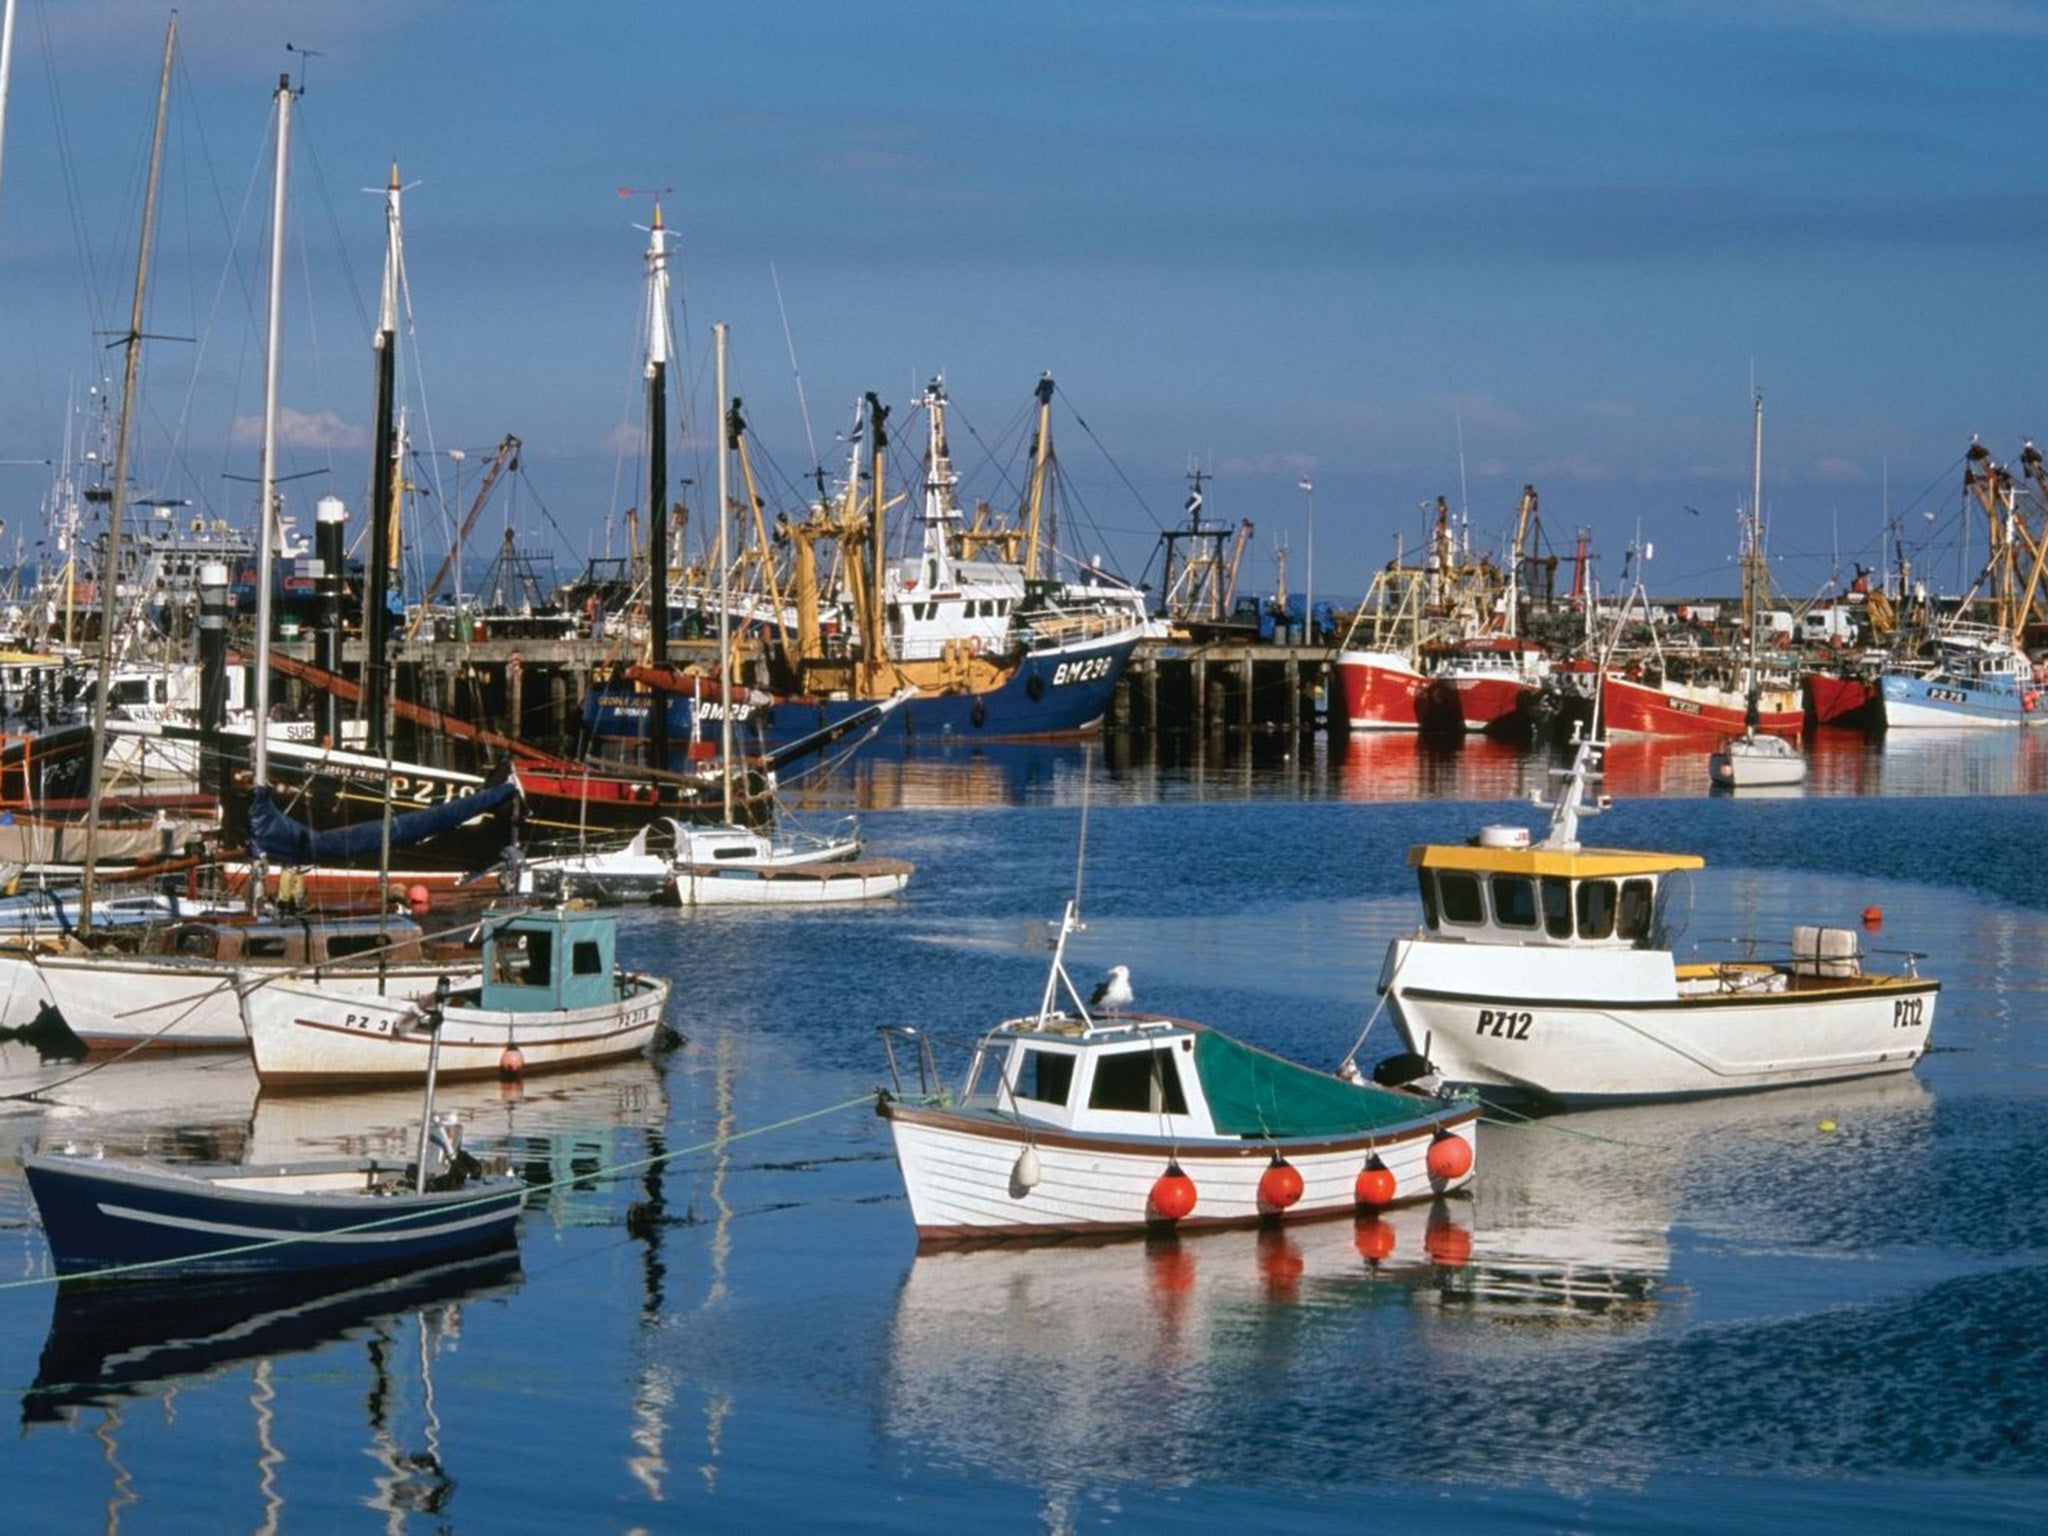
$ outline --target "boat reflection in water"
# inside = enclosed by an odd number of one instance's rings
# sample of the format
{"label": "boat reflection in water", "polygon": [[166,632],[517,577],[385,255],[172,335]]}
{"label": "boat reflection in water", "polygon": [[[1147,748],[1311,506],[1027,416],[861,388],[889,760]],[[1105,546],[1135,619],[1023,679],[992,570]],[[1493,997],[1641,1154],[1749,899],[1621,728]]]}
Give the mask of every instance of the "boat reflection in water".
{"label": "boat reflection in water", "polygon": [[388,1344],[406,1317],[418,1315],[422,1329],[438,1340],[459,1332],[461,1304],[510,1296],[522,1280],[517,1251],[510,1249],[376,1279],[266,1278],[260,1286],[242,1282],[60,1285],[35,1382],[23,1396],[23,1424],[70,1421],[82,1408],[112,1408],[123,1398],[157,1395],[188,1381],[283,1356],[315,1352],[354,1336]]}
{"label": "boat reflection in water", "polygon": [[[1908,1145],[1932,1118],[1932,1095],[1910,1077],[1674,1106],[1614,1108],[1480,1129],[1485,1170],[1470,1196],[1365,1220],[1192,1237],[1164,1244],[998,1246],[918,1255],[899,1291],[881,1407],[886,1432],[907,1457],[959,1458],[1006,1476],[1042,1477],[1052,1513],[1142,1471],[1160,1487],[1263,1482],[1279,1463],[1383,1483],[1534,1479],[1562,1485],[1584,1480],[1589,1465],[1625,1482],[1674,1452],[1638,1420],[1569,1395],[1644,1355],[1607,1349],[1616,1331],[1686,1332],[1698,1298],[1675,1233],[1705,1227],[1796,1242],[1816,1182],[1839,1177],[1813,1157],[1819,1127],[1840,1120],[1844,1145]],[[1670,1383],[1615,1381],[1619,1402],[1661,1401]]]}
{"label": "boat reflection in water", "polygon": [[1377,732],[1331,737],[1328,751],[1333,794],[1345,800],[1400,801],[1451,799],[1490,800],[1526,800],[1533,791],[1550,791],[1548,754],[1485,736],[1427,736],[1408,733]]}
{"label": "boat reflection in water", "polygon": [[[0,1046],[0,1090],[21,1099],[33,1093],[37,1115],[8,1123],[5,1134],[25,1146],[38,1140],[47,1148],[89,1143],[109,1154],[179,1161],[237,1162],[244,1159],[258,1087],[247,1052],[171,1052],[93,1062],[38,1060],[34,1050],[19,1041]],[[414,1135],[418,1124],[418,1093],[411,1095]]]}
{"label": "boat reflection in water", "polygon": [[[594,1180],[601,1169],[646,1155],[641,1149],[621,1150],[623,1138],[660,1133],[670,1108],[666,1080],[658,1064],[646,1058],[630,1058],[609,1064],[546,1074],[529,1082],[470,1080],[436,1086],[435,1110],[459,1117],[464,1148],[504,1155],[530,1187],[524,1220],[546,1219],[554,1225],[603,1224],[612,1219],[609,1199]],[[268,1094],[257,1097],[250,1129],[248,1161],[260,1163],[319,1155],[390,1158],[402,1164],[416,1153],[420,1093],[414,1087],[345,1092]]]}

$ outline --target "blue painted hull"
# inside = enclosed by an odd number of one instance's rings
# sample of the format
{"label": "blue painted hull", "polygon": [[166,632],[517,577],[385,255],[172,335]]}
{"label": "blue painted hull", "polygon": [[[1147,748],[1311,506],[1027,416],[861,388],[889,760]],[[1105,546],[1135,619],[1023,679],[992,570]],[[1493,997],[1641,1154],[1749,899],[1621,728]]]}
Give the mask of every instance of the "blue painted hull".
{"label": "blue painted hull", "polygon": [[2034,688],[1988,687],[1908,673],[1885,673],[1881,679],[1886,724],[1891,727],[2016,728],[2048,724],[2048,710]]}
{"label": "blue painted hull", "polygon": [[[984,692],[923,695],[912,698],[883,717],[876,740],[884,742],[1029,740],[1078,735],[1097,726],[1107,713],[1116,686],[1137,643],[1134,636],[1027,657],[1000,687]],[[779,697],[769,704],[734,704],[734,733],[747,751],[783,746],[831,726],[867,706],[866,701]],[[597,741],[630,752],[648,737],[651,705],[648,694],[592,692],[585,704],[585,725]],[[693,729],[699,739],[716,743],[723,727],[717,700],[672,694],[667,700],[669,736],[675,745],[672,767],[682,768]]]}
{"label": "blue painted hull", "polygon": [[[511,1245],[525,1187],[516,1181],[485,1181],[443,1193],[295,1193],[225,1186],[219,1181],[271,1172],[300,1174],[314,1164],[290,1169],[161,1165],[30,1155],[22,1162],[59,1272],[68,1275],[123,1266],[150,1265],[139,1273],[159,1277],[171,1267],[184,1274],[305,1274],[360,1269],[392,1270]],[[327,1163],[322,1169],[345,1170],[352,1165]],[[371,1174],[363,1165],[363,1187]]]}

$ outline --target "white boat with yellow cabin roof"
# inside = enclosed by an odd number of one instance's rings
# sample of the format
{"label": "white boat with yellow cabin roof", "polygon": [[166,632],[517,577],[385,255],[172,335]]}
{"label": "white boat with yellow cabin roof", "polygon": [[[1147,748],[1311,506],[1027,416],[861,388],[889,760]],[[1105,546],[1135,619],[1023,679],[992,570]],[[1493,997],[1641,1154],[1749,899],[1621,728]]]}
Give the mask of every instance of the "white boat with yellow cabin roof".
{"label": "white boat with yellow cabin roof", "polygon": [[1489,1096],[1575,1104],[1698,1096],[1907,1071],[1926,1050],[1940,983],[1917,975],[1917,955],[1905,955],[1902,975],[1865,971],[1858,932],[1846,927],[1794,926],[1784,961],[1755,958],[1765,946],[1747,940],[1728,961],[1681,961],[1674,952],[1668,898],[1704,861],[1695,854],[1588,849],[1578,842],[1578,818],[1605,805],[1585,801],[1604,745],[1587,740],[1564,778],[1547,835],[1533,843],[1526,827],[1488,827],[1468,844],[1415,846],[1408,857],[1419,876],[1424,925],[1390,945],[1379,983],[1404,1042],[1445,1083],[1474,1087]]}

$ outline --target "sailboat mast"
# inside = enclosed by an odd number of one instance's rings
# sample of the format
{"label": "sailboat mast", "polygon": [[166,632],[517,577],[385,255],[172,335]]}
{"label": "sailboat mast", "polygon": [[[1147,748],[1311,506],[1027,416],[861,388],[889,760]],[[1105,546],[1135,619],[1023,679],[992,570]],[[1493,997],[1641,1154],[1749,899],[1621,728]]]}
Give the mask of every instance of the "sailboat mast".
{"label": "sailboat mast", "polygon": [[0,11],[0,168],[4,168],[5,127],[7,103],[11,73],[16,0],[4,0],[4,11]]}
{"label": "sailboat mast", "polygon": [[368,748],[372,753],[385,750],[390,676],[391,616],[389,598],[398,557],[395,403],[399,289],[402,279],[401,191],[398,170],[394,162],[385,195],[387,233],[377,333],[373,339],[375,382],[370,544],[363,623],[364,651],[364,703]]}
{"label": "sailboat mast", "polygon": [[289,75],[281,75],[276,93],[278,121],[272,209],[265,373],[265,403],[261,454],[255,626],[255,655],[252,695],[253,730],[251,756],[253,787],[266,784],[272,611],[272,577],[277,461],[278,378],[282,316],[283,250],[291,100],[293,96]]}
{"label": "sailboat mast", "polygon": [[713,326],[715,349],[715,389],[720,411],[717,487],[718,527],[716,541],[716,557],[719,573],[718,635],[721,697],[721,768],[724,822],[734,822],[732,655],[728,529],[730,521],[729,460],[733,445],[730,415],[726,415],[728,328],[723,322]]}
{"label": "sailboat mast", "polygon": [[[668,661],[669,537],[667,446],[668,283],[665,239],[661,209],[655,204],[646,259],[648,274],[646,359],[645,366],[648,445],[649,585],[650,666],[665,669]],[[669,733],[666,695],[656,692],[650,695],[650,765],[659,771],[669,767]]]}
{"label": "sailboat mast", "polygon": [[126,496],[133,402],[139,368],[147,277],[157,201],[170,80],[176,39],[177,17],[174,11],[167,28],[153,133],[129,328],[127,333],[122,403],[117,432],[115,470],[108,505],[108,524],[101,572],[102,602],[88,787],[89,801],[80,921],[81,936],[90,935],[96,880],[95,850],[98,842],[109,697],[119,616],[121,520]]}

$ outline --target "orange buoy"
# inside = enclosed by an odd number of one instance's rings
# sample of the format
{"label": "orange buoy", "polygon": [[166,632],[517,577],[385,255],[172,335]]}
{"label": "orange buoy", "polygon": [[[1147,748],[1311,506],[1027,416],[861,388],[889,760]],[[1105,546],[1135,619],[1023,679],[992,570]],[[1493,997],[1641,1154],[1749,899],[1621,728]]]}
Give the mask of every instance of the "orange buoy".
{"label": "orange buoy", "polygon": [[1170,1160],[1165,1171],[1152,1187],[1149,1198],[1149,1208],[1153,1215],[1168,1222],[1181,1220],[1193,1211],[1197,1202],[1197,1191],[1193,1182],[1184,1172],[1175,1160]]}
{"label": "orange buoy", "polygon": [[1471,1143],[1463,1137],[1440,1129],[1433,1139],[1426,1156],[1426,1165],[1431,1178],[1449,1182],[1462,1178],[1471,1171],[1473,1164],[1473,1149]]}
{"label": "orange buoy", "polygon": [[501,1053],[499,1064],[499,1075],[504,1078],[517,1078],[523,1074],[525,1064],[523,1054],[516,1045],[507,1045]]}
{"label": "orange buoy", "polygon": [[1865,907],[1861,915],[1863,925],[1868,929],[1875,930],[1881,927],[1883,916],[1881,908],[1873,904]]}
{"label": "orange buoy", "polygon": [[1380,1207],[1393,1203],[1397,1189],[1396,1177],[1375,1152],[1368,1159],[1355,1182],[1355,1197],[1358,1204],[1370,1207]]}
{"label": "orange buoy", "polygon": [[1356,1223],[1353,1242],[1361,1257],[1369,1264],[1377,1264],[1388,1258],[1396,1248],[1396,1234],[1392,1225],[1376,1216],[1369,1216]]}
{"label": "orange buoy", "polygon": [[1299,1171],[1275,1150],[1267,1168],[1261,1176],[1258,1187],[1258,1203],[1264,1211],[1285,1211],[1300,1199],[1304,1190],[1304,1181]]}
{"label": "orange buoy", "polygon": [[1437,1264],[1450,1267],[1462,1266],[1470,1261],[1472,1246],[1471,1234],[1463,1227],[1451,1221],[1433,1221],[1425,1230],[1424,1247],[1430,1258]]}

